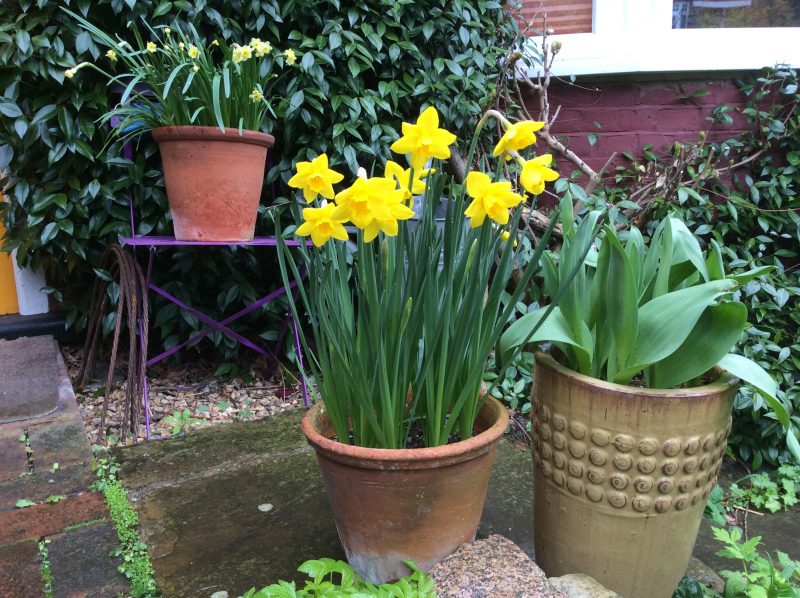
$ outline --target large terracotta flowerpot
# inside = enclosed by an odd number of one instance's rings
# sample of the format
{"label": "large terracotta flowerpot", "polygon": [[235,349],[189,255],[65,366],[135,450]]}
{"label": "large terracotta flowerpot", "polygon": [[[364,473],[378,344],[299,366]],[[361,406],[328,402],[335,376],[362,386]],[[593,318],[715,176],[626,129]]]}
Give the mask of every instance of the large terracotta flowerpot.
{"label": "large terracotta flowerpot", "polygon": [[274,143],[274,137],[268,134],[245,130],[239,135],[238,129],[226,128],[224,133],[217,127],[185,126],[168,126],[152,129],[153,137],[159,144],[163,165],[167,194],[173,221],[175,238],[186,241],[247,241],[253,238],[258,208],[263,182],[267,151]]}
{"label": "large terracotta flowerpot", "polygon": [[508,421],[508,412],[496,399],[488,398],[477,418],[474,437],[457,443],[439,447],[415,449],[374,449],[343,444],[333,440],[333,430],[320,402],[311,408],[303,419],[302,429],[309,442],[315,449],[341,541],[351,566],[366,579],[380,584],[409,574],[403,560],[412,560],[425,571],[452,553],[461,545],[474,539],[480,520],[497,443],[505,431]]}
{"label": "large terracotta flowerpot", "polygon": [[579,572],[587,574],[625,598],[670,598],[689,563],[707,497],[715,484],[731,425],[731,412],[737,379],[726,373],[706,386],[671,390],[655,390],[607,383],[569,370],[544,353],[537,353],[533,395],[534,523],[536,561],[550,577]]}

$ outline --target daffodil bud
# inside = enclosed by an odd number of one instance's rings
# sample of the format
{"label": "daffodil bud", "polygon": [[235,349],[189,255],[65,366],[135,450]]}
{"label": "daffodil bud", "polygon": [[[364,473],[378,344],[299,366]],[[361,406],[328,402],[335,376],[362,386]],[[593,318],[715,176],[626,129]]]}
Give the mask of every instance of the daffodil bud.
{"label": "daffodil bud", "polygon": [[478,239],[476,237],[473,241],[470,247],[469,252],[467,258],[466,267],[466,271],[470,272],[475,259],[477,248],[477,243]]}
{"label": "daffodil bud", "polygon": [[552,43],[552,49],[554,53],[558,53],[562,47],[562,42],[557,40]]}
{"label": "daffodil bud", "polygon": [[409,297],[404,308],[401,318],[400,327],[400,331],[404,330],[406,326],[409,319],[413,303],[412,297]]}
{"label": "daffodil bud", "polygon": [[388,249],[389,251],[388,243],[388,239],[384,238],[381,244],[380,253],[380,259],[381,269],[383,273],[386,273],[388,269]]}

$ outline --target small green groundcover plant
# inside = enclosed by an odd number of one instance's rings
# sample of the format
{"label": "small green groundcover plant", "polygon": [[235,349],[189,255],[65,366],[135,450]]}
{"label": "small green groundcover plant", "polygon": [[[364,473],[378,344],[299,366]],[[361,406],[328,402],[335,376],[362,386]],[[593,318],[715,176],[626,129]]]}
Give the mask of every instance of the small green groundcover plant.
{"label": "small green groundcover plant", "polygon": [[294,582],[280,581],[257,591],[252,587],[241,598],[290,598],[310,596],[321,598],[333,598],[337,596],[354,596],[364,598],[437,598],[436,588],[431,578],[411,561],[405,562],[412,573],[392,583],[375,585],[358,577],[352,567],[343,561],[324,558],[304,562],[297,570],[309,576],[304,588],[298,590]]}
{"label": "small green groundcover plant", "polygon": [[244,45],[215,39],[208,44],[191,23],[174,22],[172,27],[160,27],[157,31],[143,20],[146,38],[133,23],[131,29],[135,44],[120,38],[116,39],[76,13],[66,10],[100,45],[108,48],[105,55],[106,67],[118,72],[113,75],[94,62],[84,61],[66,71],[65,76],[72,79],[81,68],[90,67],[106,76],[110,84],[122,88],[120,103],[103,116],[104,123],[115,117],[122,119],[116,130],[123,136],[133,135],[159,126],[182,125],[217,126],[223,131],[227,127],[259,131],[267,111],[273,114],[271,90],[278,78],[274,68],[296,64],[296,53],[290,48],[281,53],[274,50],[270,42],[254,38]]}
{"label": "small green groundcover plant", "polygon": [[254,587],[244,594],[241,598],[303,598],[307,597],[334,598],[341,596],[348,596],[364,598],[437,598],[434,581],[424,572],[420,571],[412,561],[406,561],[406,565],[412,570],[411,574],[392,583],[377,585],[361,580],[345,561],[322,558],[323,559],[305,561],[298,569],[310,578],[302,589],[297,589],[294,582],[280,581],[257,591]]}
{"label": "small green groundcover plant", "polygon": [[719,556],[738,561],[741,567],[738,571],[724,570],[719,573],[725,580],[725,588],[722,594],[700,584],[692,578],[684,578],[672,598],[800,598],[800,561],[793,560],[786,554],[780,551],[776,551],[774,560],[770,555],[764,556],[759,553],[760,535],[744,541],[742,528],[734,527],[728,529],[717,527],[712,530],[716,539],[724,544],[724,548],[716,553]]}
{"label": "small green groundcover plant", "polygon": [[[566,288],[556,308],[538,308],[515,321],[500,338],[495,357],[501,372],[519,346],[531,342],[552,342],[569,368],[587,376],[619,384],[642,383],[645,387],[664,389],[704,383],[706,374],[717,365],[756,388],[764,397],[787,432],[787,448],[800,461],[800,445],[792,429],[789,412],[777,396],[777,384],[755,361],[731,352],[747,325],[747,307],[732,297],[734,292],[772,267],[758,267],[742,273],[726,274],[720,246],[712,240],[706,256],[697,240],[681,219],[669,216],[662,221],[647,244],[638,228],[631,226],[624,241],[614,227],[605,225],[597,247],[586,256],[584,246],[602,213],[593,210],[577,225],[563,216],[564,242],[559,254],[546,253],[543,257],[544,293],[552,297],[564,289],[566,276],[574,276],[574,283]],[[572,202],[566,197],[560,206],[563,213],[572,215]]]}
{"label": "small green groundcover plant", "polygon": [[159,594],[155,581],[154,572],[147,549],[147,545],[140,540],[138,529],[138,518],[128,499],[127,493],[117,477],[119,466],[106,452],[104,447],[94,446],[95,460],[93,465],[97,478],[93,485],[93,489],[103,492],[109,511],[110,516],[116,528],[121,545],[112,555],[121,558],[119,570],[130,582],[130,595],[136,598],[157,598]]}

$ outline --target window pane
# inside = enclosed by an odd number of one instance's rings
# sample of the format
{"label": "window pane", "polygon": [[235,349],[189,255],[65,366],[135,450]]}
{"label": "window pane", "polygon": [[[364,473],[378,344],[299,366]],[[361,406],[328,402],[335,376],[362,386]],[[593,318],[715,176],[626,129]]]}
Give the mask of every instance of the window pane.
{"label": "window pane", "polygon": [[800,27],[800,0],[673,0],[673,28],[726,28],[749,27]]}

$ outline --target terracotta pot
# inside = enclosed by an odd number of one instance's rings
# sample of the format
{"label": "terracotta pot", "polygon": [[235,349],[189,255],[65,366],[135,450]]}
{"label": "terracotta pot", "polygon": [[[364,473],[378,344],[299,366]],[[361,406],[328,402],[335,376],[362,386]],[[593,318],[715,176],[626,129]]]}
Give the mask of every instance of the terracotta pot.
{"label": "terracotta pot", "polygon": [[485,499],[497,442],[501,439],[508,422],[508,412],[496,399],[488,398],[475,423],[476,435],[470,439],[441,447],[414,449],[377,449],[353,446],[334,441],[332,426],[320,403],[311,408],[303,419],[302,429],[309,442],[315,449],[341,541],[351,566],[366,579],[376,583],[382,583],[402,577],[411,571],[401,561],[412,560],[425,571],[452,553],[461,545],[475,538]]}
{"label": "terracotta pot", "polygon": [[536,561],[549,577],[579,572],[587,574],[625,598],[670,598],[690,560],[707,497],[715,484],[731,426],[731,408],[738,380],[726,372],[707,386],[670,390],[654,390],[608,383],[568,370],[546,354],[537,352],[533,396],[534,526]]}
{"label": "terracotta pot", "polygon": [[274,143],[274,137],[268,134],[245,130],[240,136],[238,129],[226,128],[224,133],[217,127],[183,126],[167,126],[153,129],[152,133],[159,146],[162,159],[167,193],[176,239],[187,241],[247,241],[253,238],[255,225],[263,182],[267,151]]}

